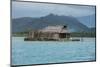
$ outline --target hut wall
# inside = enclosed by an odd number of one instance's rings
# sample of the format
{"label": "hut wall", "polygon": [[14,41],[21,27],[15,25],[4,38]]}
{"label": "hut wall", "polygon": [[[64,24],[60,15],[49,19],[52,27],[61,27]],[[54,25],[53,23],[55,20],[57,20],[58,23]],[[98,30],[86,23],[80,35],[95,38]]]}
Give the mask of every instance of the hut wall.
{"label": "hut wall", "polygon": [[59,33],[58,35],[57,33],[53,35],[53,39],[57,39],[55,40],[59,39]]}
{"label": "hut wall", "polygon": [[66,36],[68,38],[70,38],[70,33],[67,33]]}

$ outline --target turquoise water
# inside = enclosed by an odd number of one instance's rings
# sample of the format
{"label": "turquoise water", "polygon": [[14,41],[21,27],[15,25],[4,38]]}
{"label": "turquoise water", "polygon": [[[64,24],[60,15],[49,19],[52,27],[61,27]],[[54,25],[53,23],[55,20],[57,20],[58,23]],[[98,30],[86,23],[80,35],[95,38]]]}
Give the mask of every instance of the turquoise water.
{"label": "turquoise water", "polygon": [[82,41],[75,41],[77,42],[73,41],[75,42],[69,41],[65,42],[49,41],[24,41],[24,37],[13,37],[12,40],[12,65],[20,65],[35,64],[39,64],[52,63],[67,62],[85,61],[91,61],[95,60],[95,38],[84,38],[84,40]]}

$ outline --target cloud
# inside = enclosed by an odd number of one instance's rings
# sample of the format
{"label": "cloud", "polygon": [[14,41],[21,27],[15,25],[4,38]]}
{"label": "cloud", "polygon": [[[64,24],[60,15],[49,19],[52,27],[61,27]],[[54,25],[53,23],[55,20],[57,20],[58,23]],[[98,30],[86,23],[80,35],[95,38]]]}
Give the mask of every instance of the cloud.
{"label": "cloud", "polygon": [[89,15],[95,14],[95,7],[93,6],[86,6],[72,5],[67,5],[53,4],[39,3],[24,2],[12,2],[12,17],[39,17],[47,15],[51,13],[59,15],[64,15],[68,16],[68,15],[76,17],[88,16]]}

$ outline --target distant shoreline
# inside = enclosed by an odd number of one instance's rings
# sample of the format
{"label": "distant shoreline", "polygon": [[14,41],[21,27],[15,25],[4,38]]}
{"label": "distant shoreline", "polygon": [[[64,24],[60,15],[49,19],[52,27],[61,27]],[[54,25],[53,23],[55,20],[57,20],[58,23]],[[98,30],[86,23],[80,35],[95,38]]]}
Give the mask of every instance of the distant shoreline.
{"label": "distant shoreline", "polygon": [[[96,32],[74,32],[70,33],[71,35],[71,37],[96,37]],[[28,32],[14,32],[16,33],[12,33],[11,36],[16,37],[27,37],[28,36]]]}
{"label": "distant shoreline", "polygon": [[[73,38],[97,38],[95,37],[70,37]],[[13,37],[28,37],[26,36],[10,36]]]}

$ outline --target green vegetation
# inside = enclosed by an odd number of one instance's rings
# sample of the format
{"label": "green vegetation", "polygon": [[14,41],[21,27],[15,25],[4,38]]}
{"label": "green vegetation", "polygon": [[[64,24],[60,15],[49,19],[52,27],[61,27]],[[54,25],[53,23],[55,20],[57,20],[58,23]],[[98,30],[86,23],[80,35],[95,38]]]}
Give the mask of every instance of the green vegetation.
{"label": "green vegetation", "polygon": [[71,37],[96,37],[96,33],[94,32],[73,32],[72,34],[71,32]]}
{"label": "green vegetation", "polygon": [[28,32],[17,32],[15,33],[16,32],[12,33],[12,36],[17,37],[23,37],[28,35]]}
{"label": "green vegetation", "polygon": [[[96,37],[96,33],[94,32],[74,32],[69,34],[71,34],[71,37]],[[21,37],[29,35],[28,34],[28,32],[15,32],[17,33],[12,33],[12,36],[17,37]]]}

